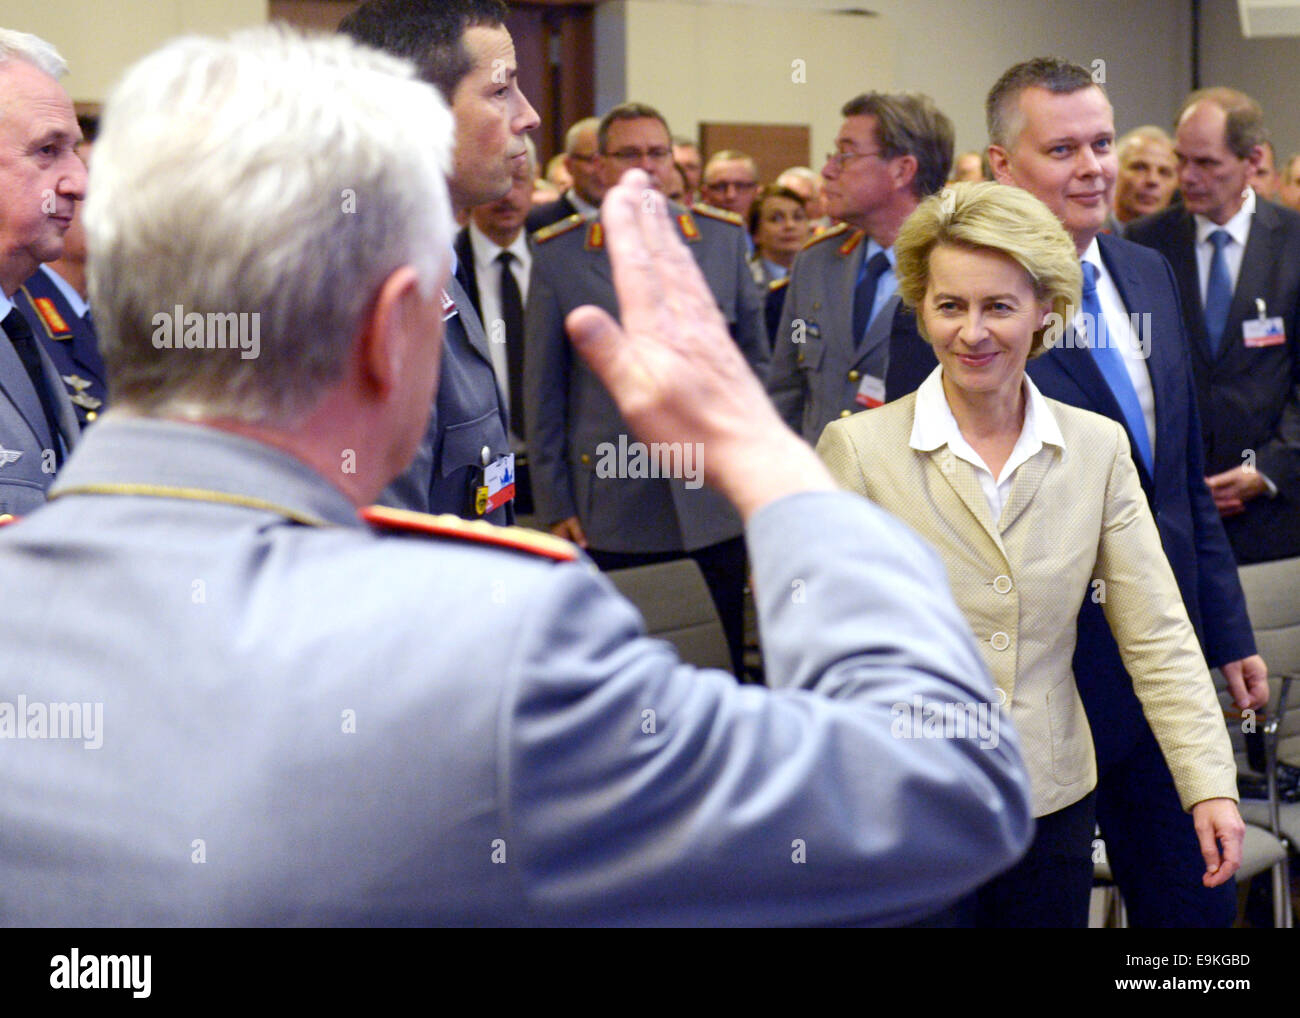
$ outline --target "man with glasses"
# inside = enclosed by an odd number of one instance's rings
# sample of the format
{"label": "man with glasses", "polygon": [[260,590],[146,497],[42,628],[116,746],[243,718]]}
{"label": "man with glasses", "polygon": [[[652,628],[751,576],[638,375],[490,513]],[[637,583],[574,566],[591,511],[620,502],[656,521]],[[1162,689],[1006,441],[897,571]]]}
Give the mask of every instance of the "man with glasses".
{"label": "man with glasses", "polygon": [[923,198],[939,190],[946,180],[952,160],[954,133],[951,121],[924,95],[867,93],[848,101],[841,111],[845,119],[822,171],[827,212],[842,224],[814,238],[794,262],[777,333],[773,337],[773,359],[767,390],[785,421],[813,444],[827,423],[914,389],[936,363],[929,347],[918,336],[913,315],[903,307],[896,293],[892,246],[900,226]]}
{"label": "man with glasses", "polygon": [[[758,168],[754,158],[745,153],[735,150],[723,150],[713,155],[708,161],[703,171],[701,198],[707,205],[736,214],[741,225],[747,223],[749,211],[758,190]],[[746,233],[747,253],[752,253],[753,247],[752,240]]]}
{"label": "man with glasses", "polygon": [[541,205],[531,211],[526,220],[526,230],[531,233],[576,214],[587,216],[596,216],[605,189],[598,166],[597,141],[598,117],[588,117],[574,123],[566,133],[565,142],[564,165],[574,182],[556,201]]}
{"label": "man with glasses", "polygon": [[[575,216],[533,234],[536,245],[526,311],[524,398],[536,515],[555,533],[583,546],[601,569],[616,569],[690,556],[700,565],[726,630],[735,667],[740,675],[743,653],[744,546],[739,518],[724,500],[698,483],[705,449],[681,449],[667,462],[631,446],[631,430],[596,377],[573,354],[564,333],[565,316],[582,305],[595,305],[616,316],[619,311],[601,222]],[[761,303],[745,259],[744,230],[731,222],[731,215],[702,207],[669,206],[672,220],[701,269],[734,340],[759,378],[764,378],[769,356]],[[614,108],[602,119],[598,132],[600,171],[606,187],[613,187],[629,168],[645,169],[655,190],[664,191],[672,164],[671,134],[663,117],[653,107],[631,102]]]}

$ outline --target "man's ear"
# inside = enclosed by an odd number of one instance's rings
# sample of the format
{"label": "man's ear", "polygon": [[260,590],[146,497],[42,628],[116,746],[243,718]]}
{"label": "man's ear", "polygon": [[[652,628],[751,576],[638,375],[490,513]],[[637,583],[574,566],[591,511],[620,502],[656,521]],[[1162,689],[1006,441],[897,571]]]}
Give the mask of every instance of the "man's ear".
{"label": "man's ear", "polygon": [[441,337],[427,335],[427,315],[420,314],[426,302],[420,290],[418,274],[412,265],[403,265],[392,272],[382,283],[358,338],[358,360],[363,381],[379,395],[386,396],[394,389],[405,368],[415,343],[441,342]]}
{"label": "man's ear", "polygon": [[918,168],[918,163],[915,155],[908,153],[891,160],[891,168],[893,175],[894,183],[896,190],[910,190]]}
{"label": "man's ear", "polygon": [[1000,146],[990,145],[987,151],[988,161],[996,181],[1005,185],[1014,185],[1014,180],[1010,171],[1008,153]]}

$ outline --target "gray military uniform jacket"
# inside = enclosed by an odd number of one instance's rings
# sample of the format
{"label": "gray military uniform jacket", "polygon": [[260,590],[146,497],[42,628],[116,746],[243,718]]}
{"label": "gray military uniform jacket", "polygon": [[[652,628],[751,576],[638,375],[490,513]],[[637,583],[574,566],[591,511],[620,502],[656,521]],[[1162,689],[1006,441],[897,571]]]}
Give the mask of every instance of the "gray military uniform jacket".
{"label": "gray military uniform jacket", "polygon": [[855,399],[866,374],[885,380],[890,336],[898,303],[896,297],[885,304],[871,322],[861,345],[856,344],[852,332],[853,295],[868,244],[864,235],[842,225],[815,238],[798,256],[792,269],[779,328],[773,339],[773,357],[768,382],[769,394],[786,423],[813,445],[828,422],[866,408]]}
{"label": "gray military uniform jacket", "polygon": [[493,523],[505,524],[514,521],[512,504],[504,505],[481,518],[475,509],[475,494],[482,484],[484,468],[511,451],[507,430],[507,410],[496,380],[486,336],[468,295],[454,276],[448,279],[446,291],[456,307],[445,321],[438,390],[426,433],[409,468],[386,489],[380,500],[386,505],[428,513],[448,513],[470,519],[484,518]]}
{"label": "gray military uniform jacket", "polygon": [[[618,317],[618,304],[599,222],[574,217],[537,232],[526,313],[524,387],[533,492],[539,518],[548,525],[576,515],[592,548],[604,551],[639,553],[695,550],[739,536],[742,528],[736,513],[720,495],[698,486],[698,477],[639,476],[638,464],[625,454],[635,439],[603,385],[572,350],[563,326],[569,311],[591,303]],[[740,351],[761,379],[770,359],[761,301],[745,258],[744,233],[729,214],[674,205],[669,206],[685,241],[697,260]],[[681,465],[697,469],[699,450],[682,450]]]}
{"label": "gray military uniform jacket", "polygon": [[56,412],[60,435],[51,435],[39,398],[23,365],[8,336],[0,330],[0,516],[31,513],[45,501],[45,492],[54,479],[54,448],[57,441],[64,450],[72,449],[81,433],[76,415],[54,362],[38,340],[37,346],[50,391],[56,401]]}
{"label": "gray military uniform jacket", "polygon": [[[897,738],[894,702],[914,696],[937,706],[990,701],[991,684],[932,552],[902,526],[858,497],[840,493],[798,494],[761,509],[748,530],[772,691],[739,686],[729,675],[685,667],[667,644],[645,637],[639,616],[590,565],[451,537],[397,536],[361,526],[352,507],[323,477],[278,450],[203,426],[117,417],[110,411],[85,435],[42,510],[0,530],[0,611],[8,627],[0,671],[0,921],[7,925],[484,924],[735,924],[905,921],[956,898],[1014,861],[1030,838],[1026,779],[1009,727],[991,748],[974,739]],[[87,704],[91,729],[33,736],[34,706]],[[14,734],[20,704],[26,737]]]}

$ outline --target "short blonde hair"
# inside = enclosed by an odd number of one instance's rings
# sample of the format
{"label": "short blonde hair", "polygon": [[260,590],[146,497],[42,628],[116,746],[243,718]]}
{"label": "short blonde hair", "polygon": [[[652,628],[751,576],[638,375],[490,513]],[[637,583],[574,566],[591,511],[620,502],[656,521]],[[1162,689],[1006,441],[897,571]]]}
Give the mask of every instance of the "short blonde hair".
{"label": "short blonde hair", "polygon": [[[937,246],[952,246],[974,251],[989,250],[1004,254],[1018,263],[1028,276],[1037,300],[1051,304],[1058,332],[1080,306],[1081,270],[1075,244],[1054,214],[1037,198],[1020,188],[989,182],[954,183],[921,202],[903,225],[894,244],[899,297],[911,308],[919,309],[928,287],[930,255]],[[1044,350],[1046,332],[1052,328],[1050,324],[1035,331],[1029,357],[1036,356]],[[929,342],[922,316],[918,313],[918,328]]]}

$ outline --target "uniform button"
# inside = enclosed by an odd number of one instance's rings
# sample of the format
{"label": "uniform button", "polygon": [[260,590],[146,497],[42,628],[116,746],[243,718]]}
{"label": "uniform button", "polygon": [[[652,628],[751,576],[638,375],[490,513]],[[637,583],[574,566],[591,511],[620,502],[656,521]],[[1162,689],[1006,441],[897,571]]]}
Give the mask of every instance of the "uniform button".
{"label": "uniform button", "polygon": [[858,381],[860,377],[859,371],[855,370],[850,370],[847,377],[849,381]]}
{"label": "uniform button", "polygon": [[1010,644],[1010,640],[1007,634],[1003,632],[997,632],[992,635],[990,642],[993,649],[997,651],[1002,651],[1007,649]]}
{"label": "uniform button", "polygon": [[483,446],[480,454],[481,460],[481,465],[485,467],[489,465],[491,461],[491,452],[489,446]]}
{"label": "uniform button", "polygon": [[797,358],[797,363],[802,364],[805,362],[805,356],[801,351]]}
{"label": "uniform button", "polygon": [[589,454],[583,453],[580,457],[580,462],[585,465],[590,463],[590,458]]}
{"label": "uniform button", "polygon": [[845,409],[840,412],[840,418],[846,418],[852,415],[852,411]]}
{"label": "uniform button", "polygon": [[93,421],[97,419],[97,412],[93,411],[89,411],[86,415],[87,421]]}
{"label": "uniform button", "polygon": [[993,582],[993,586],[996,592],[1000,594],[1005,594],[1011,591],[1013,585],[1011,579],[1005,575],[998,575]]}

